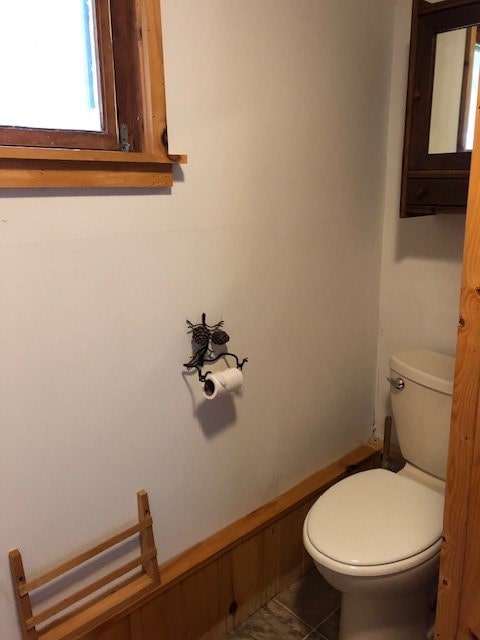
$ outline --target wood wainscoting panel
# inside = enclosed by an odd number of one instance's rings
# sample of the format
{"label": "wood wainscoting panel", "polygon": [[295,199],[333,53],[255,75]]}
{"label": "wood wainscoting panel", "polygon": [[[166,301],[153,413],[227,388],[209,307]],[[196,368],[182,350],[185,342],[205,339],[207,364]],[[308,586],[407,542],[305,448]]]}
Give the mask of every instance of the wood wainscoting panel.
{"label": "wood wainscoting panel", "polygon": [[223,573],[223,578],[231,583],[231,599],[227,604],[230,615],[227,626],[229,630],[237,626],[278,593],[278,571],[277,567],[278,557],[278,534],[276,524],[271,524],[256,535],[241,543],[225,556],[228,563],[228,573]]}
{"label": "wood wainscoting panel", "polygon": [[124,617],[114,623],[106,625],[94,632],[96,640],[131,640],[132,637],[137,637],[132,635],[129,617]]}
{"label": "wood wainscoting panel", "polygon": [[204,640],[215,640],[219,638],[224,638],[227,632],[227,626],[226,619],[228,611],[227,603],[228,597],[220,587],[222,582],[221,577],[226,567],[225,561],[222,557],[205,566],[201,571],[192,573],[182,583],[182,616],[185,620],[186,632],[186,640],[196,640],[200,638]]}
{"label": "wood wainscoting panel", "polygon": [[303,562],[305,549],[303,543],[302,530],[303,532],[303,524],[311,505],[310,502],[300,506],[279,520],[277,525],[278,543],[278,570],[277,593],[282,591],[298,579],[304,574],[304,566]]}
{"label": "wood wainscoting panel", "polygon": [[358,471],[380,466],[382,443],[378,441],[358,448],[270,502],[168,562],[160,566],[161,585],[135,608],[126,609],[84,636],[82,640],[224,640],[226,634],[313,567],[312,562],[303,546],[302,535],[303,523],[309,509],[318,496],[338,480]]}
{"label": "wood wainscoting panel", "polygon": [[[172,640],[186,640],[186,621],[183,606],[182,584],[178,583],[160,594],[155,599],[151,600],[125,618],[128,624],[129,634],[125,640],[147,640],[151,638],[159,639],[168,638]],[[105,636],[100,636],[98,640],[116,640],[115,636]],[[93,633],[90,638],[97,640],[97,636]],[[155,635],[151,636],[154,629]]]}

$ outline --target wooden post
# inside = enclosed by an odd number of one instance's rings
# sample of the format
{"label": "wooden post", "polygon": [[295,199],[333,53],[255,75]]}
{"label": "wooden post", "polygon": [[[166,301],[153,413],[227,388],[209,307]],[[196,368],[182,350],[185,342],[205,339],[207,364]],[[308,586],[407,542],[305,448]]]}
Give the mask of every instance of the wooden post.
{"label": "wooden post", "polygon": [[477,551],[480,538],[480,433],[480,216],[480,129],[477,117],[476,140],[472,158],[466,225],[455,374],[445,508],[444,532],[441,560],[437,615],[435,634],[436,640],[457,640],[470,639],[480,635],[480,556]]}
{"label": "wooden post", "polygon": [[14,591],[22,634],[24,640],[38,640],[38,635],[35,628],[28,628],[25,622],[33,616],[29,593],[21,595],[20,591],[26,580],[21,554],[19,550],[15,549],[9,553],[9,557],[10,567]]}
{"label": "wooden post", "polygon": [[[158,563],[156,555],[155,544],[152,524],[150,519],[150,525],[140,530],[140,547],[142,556],[150,551],[155,550],[153,557],[142,563],[143,571],[155,582],[160,584],[160,576]],[[150,518],[150,511],[148,497],[147,493],[143,489],[137,493],[138,507],[138,515],[140,525],[144,524],[145,521]]]}

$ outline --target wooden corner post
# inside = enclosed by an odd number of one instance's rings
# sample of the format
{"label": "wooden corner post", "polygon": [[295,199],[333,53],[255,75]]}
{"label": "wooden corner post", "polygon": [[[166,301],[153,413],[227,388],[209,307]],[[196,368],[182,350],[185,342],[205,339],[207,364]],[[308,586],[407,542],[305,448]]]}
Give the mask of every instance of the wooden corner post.
{"label": "wooden corner post", "polygon": [[470,177],[463,262],[453,401],[447,476],[444,525],[435,633],[435,640],[460,640],[480,637],[480,556],[478,552],[478,542],[480,538],[480,119],[477,115],[475,140]]}
{"label": "wooden corner post", "polygon": [[10,568],[18,614],[21,629],[24,640],[38,640],[38,635],[35,628],[28,628],[27,624],[27,620],[31,619],[33,615],[29,593],[28,591],[22,594],[22,589],[26,583],[26,579],[20,550],[16,549],[9,552],[9,558]]}

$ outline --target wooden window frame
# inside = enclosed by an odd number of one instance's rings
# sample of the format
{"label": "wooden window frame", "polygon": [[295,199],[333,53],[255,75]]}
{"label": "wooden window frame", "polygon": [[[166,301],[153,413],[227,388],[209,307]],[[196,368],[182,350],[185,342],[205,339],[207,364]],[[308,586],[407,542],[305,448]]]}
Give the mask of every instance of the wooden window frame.
{"label": "wooden window frame", "polygon": [[480,41],[480,31],[477,26],[467,27],[467,32],[464,59],[464,67],[462,79],[461,98],[460,102],[457,147],[456,152],[462,152],[469,151],[467,148],[467,136],[469,120],[470,102],[472,90],[474,59],[476,46]]}
{"label": "wooden window frame", "polygon": [[[116,105],[102,103],[102,110],[107,132],[102,134],[78,132],[60,132],[60,145],[48,138],[49,130],[44,130],[46,146],[32,146],[28,136],[31,131],[24,129],[18,133],[18,140],[13,144],[0,133],[0,188],[7,188],[168,187],[173,183],[173,164],[186,162],[186,156],[170,154],[168,149],[161,21],[159,0],[98,0],[97,18],[99,33],[99,55],[104,61],[110,54],[108,48],[113,47],[114,68],[101,64],[101,87],[111,87],[115,75]],[[122,140],[123,149],[119,149],[117,122],[125,125],[129,138]],[[93,136],[85,149],[80,140]],[[109,25],[105,19],[105,6],[109,7]],[[79,144],[75,146],[75,135],[79,136]]]}

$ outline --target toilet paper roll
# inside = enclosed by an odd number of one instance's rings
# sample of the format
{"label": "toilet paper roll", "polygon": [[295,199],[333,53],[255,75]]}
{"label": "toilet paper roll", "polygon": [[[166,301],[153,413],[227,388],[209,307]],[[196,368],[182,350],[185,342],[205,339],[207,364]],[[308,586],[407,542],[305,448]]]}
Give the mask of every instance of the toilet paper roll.
{"label": "toilet paper roll", "polygon": [[220,395],[226,394],[240,389],[243,384],[243,375],[241,370],[237,368],[230,368],[214,373],[209,373],[206,378],[203,394],[205,398],[211,400]]}

